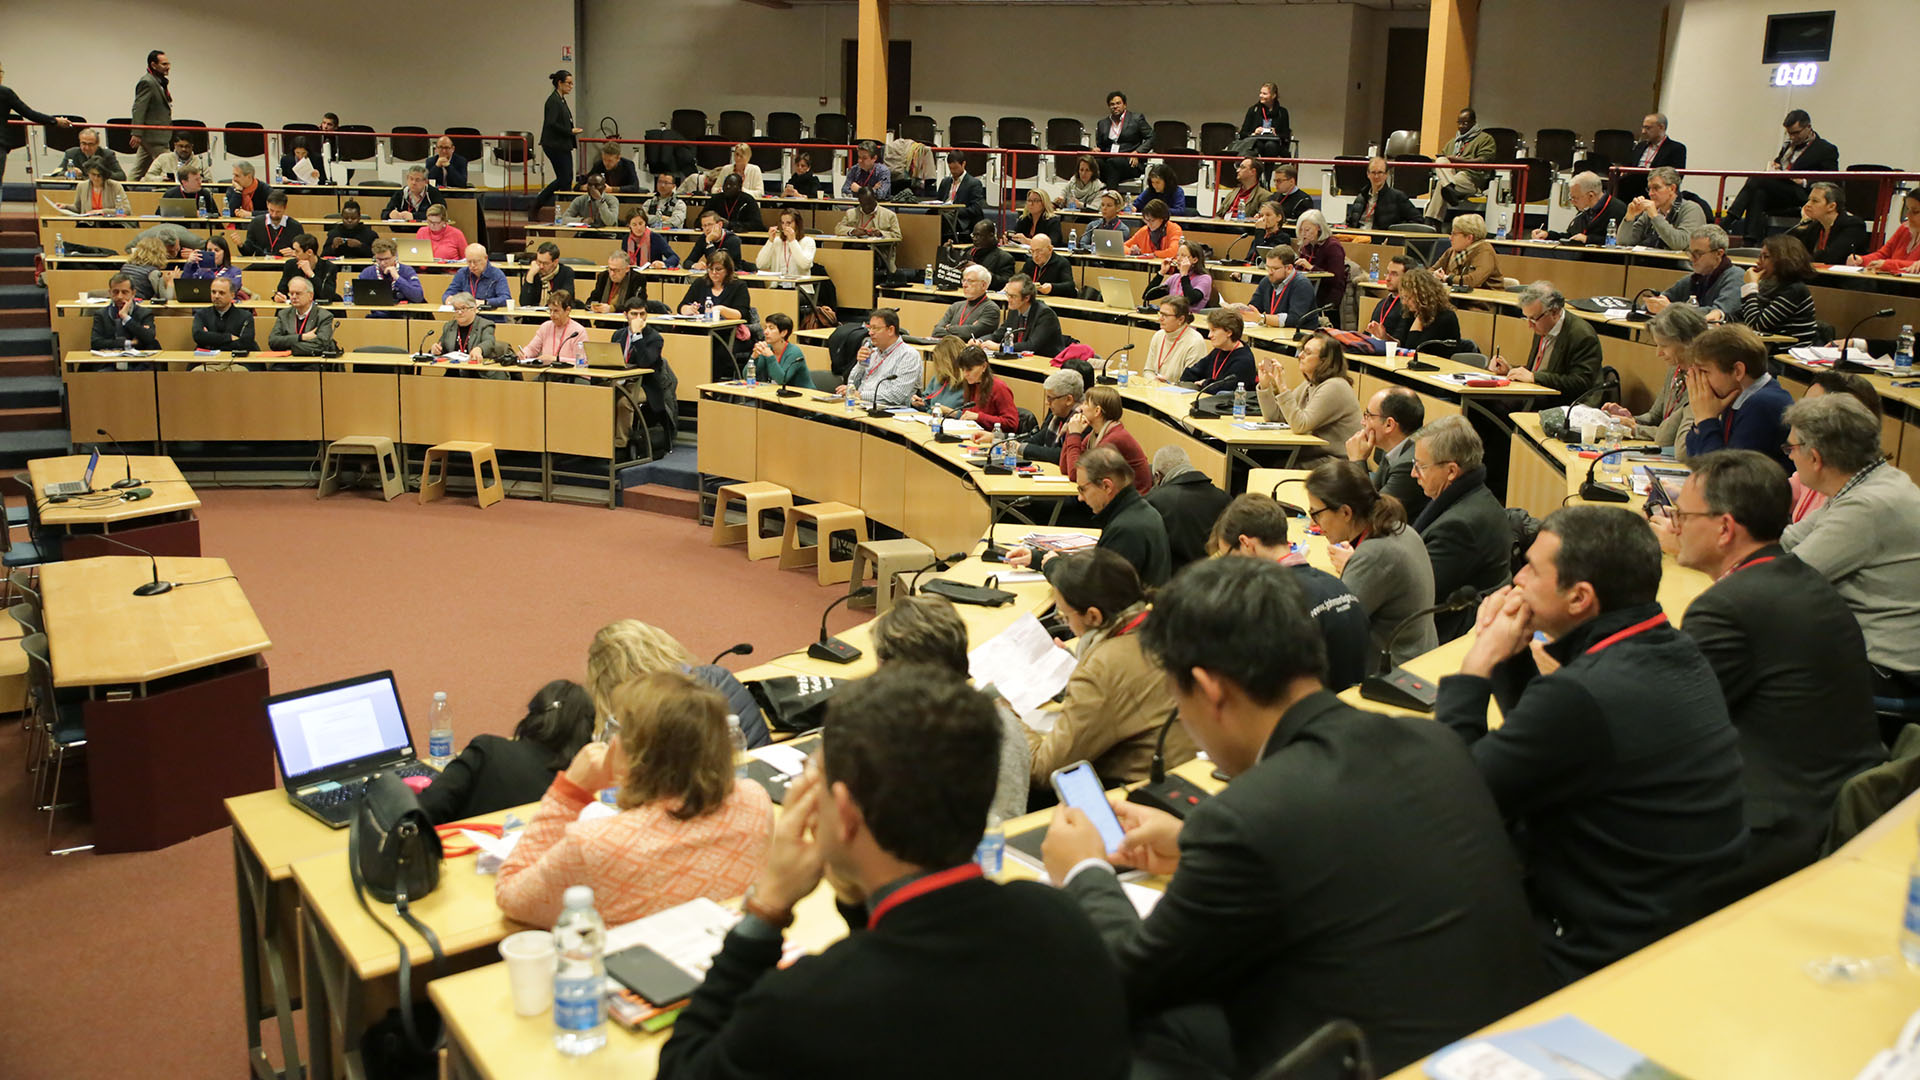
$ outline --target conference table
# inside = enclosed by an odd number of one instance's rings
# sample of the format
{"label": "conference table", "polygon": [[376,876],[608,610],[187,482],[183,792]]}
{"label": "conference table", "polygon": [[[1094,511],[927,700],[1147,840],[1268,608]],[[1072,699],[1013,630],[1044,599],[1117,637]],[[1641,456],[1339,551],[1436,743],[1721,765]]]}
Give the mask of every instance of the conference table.
{"label": "conference table", "polygon": [[[54,502],[42,494],[48,484],[82,480],[91,454],[37,458],[28,462],[30,515],[39,536],[56,541],[61,558],[70,559],[125,553],[122,543],[158,555],[193,557],[200,555],[199,521],[195,513],[202,503],[171,458],[162,456],[107,454],[104,447],[93,481],[94,492]],[[114,490],[111,485],[129,476],[141,482],[130,490]]]}
{"label": "conference table", "polygon": [[[223,559],[113,555],[42,564],[39,579],[54,688],[84,694],[80,707],[85,729],[94,848],[98,853],[156,850],[225,825],[223,799],[274,784],[273,751],[263,702],[269,691],[265,653],[272,645],[227,562]],[[134,595],[134,589],[157,579],[173,586],[159,595]]]}
{"label": "conference table", "polygon": [[[851,308],[866,308],[874,305],[875,274],[874,251],[890,241],[871,237],[839,236],[829,231],[809,236],[816,243],[812,276],[797,280],[815,284],[826,279],[834,283],[835,303]],[[602,265],[610,254],[621,249],[628,228],[532,223],[526,226],[526,240],[521,255],[528,255],[543,243],[555,244],[563,258],[584,259]],[[755,259],[770,235],[763,231],[735,232],[741,244],[741,265],[735,266],[752,289],[757,278],[745,275],[755,269]],[[689,257],[694,243],[702,234],[696,228],[654,230],[668,237],[670,249],[683,261]],[[797,279],[761,275],[766,281],[791,282]],[[786,308],[762,308],[762,314],[775,309],[794,315],[790,301]]]}
{"label": "conference table", "polygon": [[[387,202],[401,187],[396,184],[364,184],[304,185],[269,182],[273,190],[288,195],[288,215],[302,222],[323,228],[336,222],[346,201],[359,201],[364,222],[376,225]],[[473,189],[439,188],[449,214],[448,222],[459,228],[471,241],[482,242],[479,202],[481,193]],[[122,187],[127,197],[130,215],[156,216],[160,199],[175,186],[172,182],[123,181]],[[41,178],[35,181],[36,195],[41,196],[39,211],[47,210],[47,199],[62,207],[71,206],[73,192],[85,179]],[[203,180],[203,189],[213,194],[223,210],[230,181]],[[203,220],[196,217],[167,219],[185,223]],[[417,221],[409,223],[408,236],[423,224]],[[228,223],[244,226],[244,219],[226,219]]]}

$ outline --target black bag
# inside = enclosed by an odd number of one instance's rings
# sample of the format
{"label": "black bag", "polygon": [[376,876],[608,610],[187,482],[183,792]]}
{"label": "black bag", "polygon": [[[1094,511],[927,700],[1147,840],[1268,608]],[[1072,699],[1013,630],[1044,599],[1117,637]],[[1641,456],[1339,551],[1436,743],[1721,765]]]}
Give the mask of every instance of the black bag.
{"label": "black bag", "polygon": [[437,831],[417,800],[417,794],[395,774],[383,771],[370,778],[349,827],[348,867],[361,907],[393,938],[401,956],[397,967],[398,1011],[405,1048],[390,1047],[398,1075],[415,1075],[414,1067],[421,1059],[434,1063],[445,1038],[435,1014],[430,1025],[416,1020],[410,992],[411,961],[406,944],[388,925],[375,917],[367,895],[383,903],[393,903],[397,914],[427,942],[434,958],[436,976],[444,972],[445,956],[435,933],[410,912],[410,903],[430,894],[438,884],[443,850]]}
{"label": "black bag", "polygon": [[965,249],[947,245],[939,248],[937,261],[935,267],[935,287],[939,289],[958,289],[962,286],[963,272],[966,264]]}
{"label": "black bag", "polygon": [[751,682],[746,685],[760,706],[770,730],[792,733],[804,732],[822,726],[829,701],[837,691],[837,680],[822,676],[785,676]]}
{"label": "black bag", "polygon": [[1016,598],[1014,593],[997,588],[997,578],[990,577],[985,585],[972,585],[940,578],[931,579],[920,591],[942,596],[953,602],[983,606],[999,606],[1013,602]]}
{"label": "black bag", "polygon": [[860,346],[867,340],[868,333],[865,323],[850,321],[835,328],[828,337],[827,346],[831,371],[836,377],[844,379],[854,367]]}

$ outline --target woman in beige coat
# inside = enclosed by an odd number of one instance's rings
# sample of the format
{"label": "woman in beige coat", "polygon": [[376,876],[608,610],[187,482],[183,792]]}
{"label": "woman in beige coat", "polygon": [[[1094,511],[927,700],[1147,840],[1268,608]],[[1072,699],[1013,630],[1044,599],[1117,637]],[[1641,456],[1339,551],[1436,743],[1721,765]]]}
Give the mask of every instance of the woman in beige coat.
{"label": "woman in beige coat", "polygon": [[1300,343],[1297,361],[1299,382],[1289,384],[1283,359],[1268,353],[1258,360],[1260,375],[1256,388],[1263,416],[1268,422],[1284,420],[1293,432],[1322,438],[1324,446],[1302,448],[1301,460],[1310,461],[1331,456],[1344,456],[1345,441],[1359,430],[1362,423],[1360,402],[1348,375],[1342,344],[1323,331]]}

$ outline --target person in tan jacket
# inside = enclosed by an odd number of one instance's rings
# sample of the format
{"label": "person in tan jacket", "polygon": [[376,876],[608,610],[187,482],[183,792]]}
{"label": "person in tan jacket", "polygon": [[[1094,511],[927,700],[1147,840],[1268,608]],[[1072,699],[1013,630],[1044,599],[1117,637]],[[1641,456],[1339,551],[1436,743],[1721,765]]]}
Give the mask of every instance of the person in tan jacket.
{"label": "person in tan jacket", "polygon": [[1482,215],[1466,214],[1453,219],[1449,238],[1450,247],[1440,255],[1439,266],[1446,284],[1468,288],[1502,288],[1504,283],[1492,245],[1487,240],[1487,226]]}
{"label": "person in tan jacket", "polygon": [[1322,438],[1323,446],[1303,448],[1300,455],[1302,462],[1343,455],[1346,440],[1360,430],[1362,423],[1361,406],[1348,375],[1342,344],[1325,332],[1316,333],[1300,344],[1297,360],[1299,381],[1289,384],[1283,359],[1267,353],[1258,361],[1260,375],[1256,387],[1263,418],[1270,422],[1284,420],[1294,432]]}
{"label": "person in tan jacket", "polygon": [[[1069,681],[1053,727],[1044,734],[1027,729],[1032,750],[1031,783],[1036,790],[1047,791],[1052,772],[1084,759],[1092,763],[1104,786],[1146,780],[1160,729],[1175,710],[1163,676],[1144,651],[1139,631],[1150,613],[1144,589],[1132,565],[1113,551],[1099,549],[1051,559],[1044,570],[1053,588],[1054,603],[1078,637],[1078,664]],[[1197,751],[1182,727],[1175,725],[1168,733],[1164,760],[1168,768],[1194,758]]]}

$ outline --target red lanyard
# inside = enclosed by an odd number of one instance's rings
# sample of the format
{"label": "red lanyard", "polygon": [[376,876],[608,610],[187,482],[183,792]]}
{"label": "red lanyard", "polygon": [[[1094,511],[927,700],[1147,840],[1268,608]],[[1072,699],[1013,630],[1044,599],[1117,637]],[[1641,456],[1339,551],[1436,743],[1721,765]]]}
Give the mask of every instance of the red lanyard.
{"label": "red lanyard", "polygon": [[274,230],[269,222],[263,221],[263,230],[267,236],[268,242],[267,246],[269,255],[279,250],[278,239],[286,231],[287,225],[284,220],[279,230]]}
{"label": "red lanyard", "polygon": [[1397,304],[1398,297],[1396,293],[1387,298],[1385,304],[1381,307],[1376,316],[1376,321],[1382,323],[1383,331],[1385,328],[1385,322],[1393,309]]}
{"label": "red lanyard", "polygon": [[1623,640],[1668,623],[1668,618],[1663,612],[1608,636],[1587,649],[1583,655],[1593,655]]}
{"label": "red lanyard", "polygon": [[1109,638],[1118,638],[1136,629],[1144,623],[1150,615],[1150,611],[1142,611],[1113,631]]}
{"label": "red lanyard", "polygon": [[1668,402],[1662,414],[1663,421],[1671,416],[1680,405],[1686,392],[1685,377],[1680,368],[1676,367],[1675,374],[1669,390]]}
{"label": "red lanyard", "polygon": [[1230,350],[1215,350],[1212,355],[1212,380],[1216,381],[1220,379],[1226,366],[1234,353]]}
{"label": "red lanyard", "polygon": [[984,297],[979,301],[977,301],[964,307],[957,324],[964,327],[971,319],[972,314],[976,312],[980,306],[986,302],[986,298]]}
{"label": "red lanyard", "polygon": [[1588,220],[1588,228],[1590,229],[1595,224],[1603,220],[1605,213],[1611,202],[1611,195],[1606,195],[1601,205]]}
{"label": "red lanyard", "polygon": [[458,347],[457,351],[466,352],[469,335],[470,327],[460,327],[458,333]]}
{"label": "red lanyard", "polygon": [[1528,370],[1537,372],[1539,364],[1543,358],[1550,340],[1549,335],[1542,335],[1539,340],[1534,353],[1528,364]]}
{"label": "red lanyard", "polygon": [[1824,252],[1828,242],[1830,227],[1822,226],[1820,233],[1820,238],[1816,250]]}
{"label": "red lanyard", "polygon": [[308,312],[298,316],[296,335],[304,335],[308,319],[312,313],[312,307]]}
{"label": "red lanyard", "polygon": [[968,863],[919,878],[896,890],[876,905],[868,919],[869,930],[876,928],[884,916],[895,908],[911,900],[959,883],[981,877],[983,872],[977,864]]}
{"label": "red lanyard", "polygon": [[1276,286],[1272,286],[1269,299],[1269,306],[1266,314],[1271,315],[1275,313],[1286,288],[1290,284],[1295,272],[1291,270],[1285,279]]}
{"label": "red lanyard", "polygon": [[1722,577],[1738,572],[1745,569],[1775,560],[1776,556],[1765,556],[1741,564],[1728,571],[1726,575],[1722,575]]}

